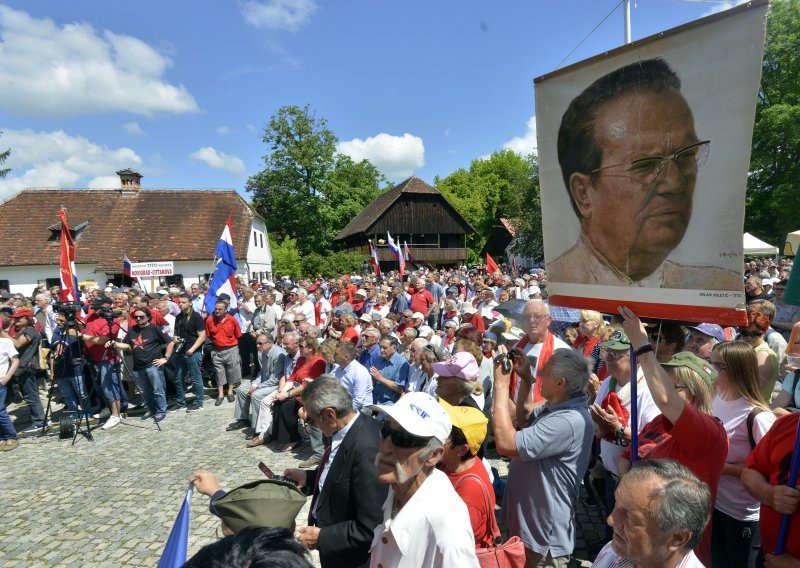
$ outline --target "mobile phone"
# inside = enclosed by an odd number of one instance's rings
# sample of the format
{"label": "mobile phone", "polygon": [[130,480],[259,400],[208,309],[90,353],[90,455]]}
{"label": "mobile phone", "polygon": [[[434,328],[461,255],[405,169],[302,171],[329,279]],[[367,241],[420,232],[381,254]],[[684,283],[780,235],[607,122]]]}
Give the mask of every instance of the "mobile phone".
{"label": "mobile phone", "polygon": [[280,481],[289,483],[293,485],[298,485],[295,481],[289,478],[274,474],[270,468],[262,461],[258,465],[259,468],[266,477],[271,480]]}

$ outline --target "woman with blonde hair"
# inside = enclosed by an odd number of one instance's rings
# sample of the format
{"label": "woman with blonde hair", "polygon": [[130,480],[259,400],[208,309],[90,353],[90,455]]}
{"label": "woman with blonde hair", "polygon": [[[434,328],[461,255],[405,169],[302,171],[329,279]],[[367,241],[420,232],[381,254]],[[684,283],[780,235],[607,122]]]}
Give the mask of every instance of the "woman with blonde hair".
{"label": "woman with blonde hair", "polygon": [[759,385],[763,400],[767,403],[771,401],[773,392],[779,375],[779,362],[776,354],[769,346],[764,338],[770,324],[769,319],[764,313],[748,310],[747,314],[748,324],[744,327],[739,328],[739,339],[754,349],[757,358]]}
{"label": "woman with blonde hair", "polygon": [[711,354],[711,363],[718,375],[715,385],[716,393],[712,405],[714,415],[722,422],[728,436],[728,449],[726,461],[718,487],[717,497],[712,519],[712,558],[714,567],[748,567],[753,566],[760,547],[759,517],[760,503],[748,493],[741,482],[741,476],[746,458],[758,442],[767,432],[777,418],[771,411],[760,389],[759,374],[759,364],[756,352],[751,345],[742,341],[732,341],[715,345]]}
{"label": "woman with blonde hair", "polygon": [[579,334],[574,346],[575,350],[592,360],[592,372],[596,374],[601,382],[607,375],[607,371],[605,367],[605,363],[600,356],[600,343],[606,339],[609,329],[604,320],[601,313],[593,310],[580,310],[580,317],[578,329]]}

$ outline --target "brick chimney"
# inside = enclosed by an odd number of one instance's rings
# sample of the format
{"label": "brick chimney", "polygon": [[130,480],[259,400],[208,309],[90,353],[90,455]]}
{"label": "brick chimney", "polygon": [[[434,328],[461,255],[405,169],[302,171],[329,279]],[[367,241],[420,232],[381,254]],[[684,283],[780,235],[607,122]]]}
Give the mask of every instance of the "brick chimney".
{"label": "brick chimney", "polygon": [[128,168],[115,172],[120,178],[120,186],[122,192],[133,192],[137,193],[141,190],[141,185],[140,181],[143,176],[139,173]]}

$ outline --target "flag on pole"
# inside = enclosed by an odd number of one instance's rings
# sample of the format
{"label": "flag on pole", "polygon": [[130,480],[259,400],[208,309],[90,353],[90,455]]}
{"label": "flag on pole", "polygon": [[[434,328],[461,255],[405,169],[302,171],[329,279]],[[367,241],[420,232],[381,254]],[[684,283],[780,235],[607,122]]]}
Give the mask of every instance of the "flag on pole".
{"label": "flag on pole", "polygon": [[207,314],[212,314],[219,295],[224,293],[228,295],[230,299],[229,310],[234,310],[238,307],[235,276],[237,265],[232,240],[232,233],[231,229],[232,213],[230,213],[215,251],[216,266],[205,297],[204,306]]}
{"label": "flag on pole", "polygon": [[405,258],[399,246],[395,242],[391,236],[387,230],[388,244],[390,251],[395,257],[398,261],[399,265],[399,272],[401,279],[404,274],[405,264]]}
{"label": "flag on pole", "polygon": [[180,510],[171,531],[163,551],[162,556],[157,564],[157,568],[180,568],[186,563],[187,557],[189,524],[190,516],[190,507],[192,498],[193,486],[191,483],[187,490]]}
{"label": "flag on pole", "polygon": [[487,274],[493,274],[499,270],[498,266],[492,257],[491,257],[487,251],[486,256],[486,270]]}
{"label": "flag on pole", "polygon": [[510,257],[510,262],[512,270],[512,272],[516,273],[518,270],[516,262],[515,257],[516,256],[512,255]]}
{"label": "flag on pole", "polygon": [[80,301],[80,294],[74,261],[75,249],[74,242],[65,211],[61,209],[58,213],[61,220],[60,249],[60,266],[61,288],[60,297],[61,301]]}
{"label": "flag on pole", "polygon": [[406,241],[404,241],[404,246],[403,244],[405,259],[408,262],[413,261],[413,256],[412,256],[409,248]]}
{"label": "flag on pole", "polygon": [[378,257],[376,248],[371,240],[369,241],[370,253],[370,261],[373,266],[375,273],[376,278],[380,278],[381,274],[380,269]]}
{"label": "flag on pole", "polygon": [[149,292],[144,282],[141,278],[132,276],[132,265],[130,261],[126,255],[124,255],[123,260],[123,276],[126,276],[132,279],[133,282],[137,284],[142,292],[146,294]]}

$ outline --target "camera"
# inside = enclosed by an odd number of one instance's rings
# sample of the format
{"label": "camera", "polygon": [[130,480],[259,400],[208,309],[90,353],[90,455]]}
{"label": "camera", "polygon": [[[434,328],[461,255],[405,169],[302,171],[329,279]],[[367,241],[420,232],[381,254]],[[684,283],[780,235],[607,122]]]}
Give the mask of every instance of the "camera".
{"label": "camera", "polygon": [[186,348],[185,340],[181,337],[176,336],[173,338],[175,345],[173,353],[178,354],[183,353]]}
{"label": "camera", "polygon": [[99,317],[103,318],[108,320],[116,318],[121,317],[123,314],[121,310],[115,310],[105,305],[96,309],[96,311]]}
{"label": "camera", "polygon": [[77,302],[59,302],[54,305],[53,309],[58,313],[63,314],[67,322],[76,322],[77,313],[81,310],[81,305]]}
{"label": "camera", "polygon": [[501,353],[495,356],[494,360],[495,364],[499,364],[502,366],[503,372],[507,373],[511,371],[513,368],[516,355],[514,352],[509,352],[507,353]]}

